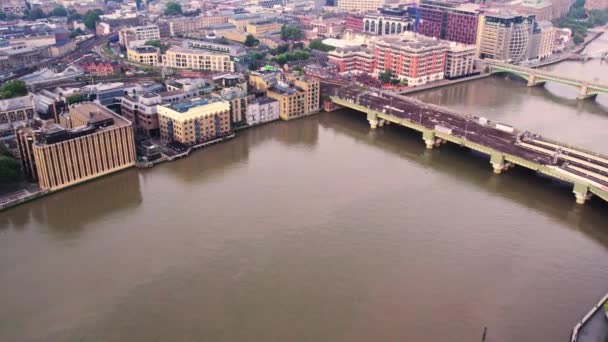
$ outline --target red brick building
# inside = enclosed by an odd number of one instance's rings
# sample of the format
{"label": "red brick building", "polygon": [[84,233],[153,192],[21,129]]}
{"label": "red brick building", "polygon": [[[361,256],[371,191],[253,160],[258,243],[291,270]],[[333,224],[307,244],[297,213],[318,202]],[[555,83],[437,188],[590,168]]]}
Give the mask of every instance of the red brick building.
{"label": "red brick building", "polygon": [[86,62],[79,65],[83,70],[86,73],[93,76],[111,76],[117,74],[119,69],[118,63],[102,62],[90,61],[92,62]]}
{"label": "red brick building", "polygon": [[355,32],[363,32],[364,25],[363,22],[363,16],[352,15],[348,15],[346,18],[345,23],[345,29],[354,31]]}

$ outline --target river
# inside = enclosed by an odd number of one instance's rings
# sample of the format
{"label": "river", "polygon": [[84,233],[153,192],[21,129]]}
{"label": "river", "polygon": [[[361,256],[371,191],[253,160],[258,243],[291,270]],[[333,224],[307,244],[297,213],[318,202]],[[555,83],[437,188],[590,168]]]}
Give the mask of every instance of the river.
{"label": "river", "polygon": [[[575,204],[571,189],[517,168],[495,176],[487,159],[449,144],[427,152],[419,134],[392,125],[371,132],[363,114],[341,110],[291,122],[278,122],[240,132],[234,140],[198,151],[188,158],[141,171],[133,169],[83,184],[0,213],[0,341],[446,341],[480,341],[484,326],[488,328],[487,341],[566,341],[572,327],[608,290],[608,229],[605,203],[594,199],[582,207]],[[417,98],[484,116],[602,152],[608,152],[606,99],[603,94],[596,102],[577,103],[575,90],[548,84],[546,88],[527,88],[523,82],[507,78],[494,77],[416,94]],[[592,75],[606,75],[608,66],[591,63],[568,62],[553,67],[566,73],[578,68]],[[605,38],[591,45],[608,43]]]}

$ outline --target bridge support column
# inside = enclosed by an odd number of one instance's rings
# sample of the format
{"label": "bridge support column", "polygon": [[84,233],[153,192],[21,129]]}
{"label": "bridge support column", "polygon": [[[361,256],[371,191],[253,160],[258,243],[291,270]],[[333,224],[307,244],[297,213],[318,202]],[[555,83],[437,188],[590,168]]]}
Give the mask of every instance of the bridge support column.
{"label": "bridge support column", "polygon": [[575,193],[576,203],[581,205],[591,198],[591,194],[588,190],[588,186],[583,184],[577,183],[575,183],[573,191],[574,195]]}
{"label": "bridge support column", "polygon": [[579,94],[577,97],[577,99],[582,100],[595,98],[598,95],[589,92],[589,88],[587,83],[583,83],[580,88],[579,90]]}
{"label": "bridge support column", "polygon": [[381,119],[378,120],[378,125],[379,127],[383,127],[385,124],[385,120]]}
{"label": "bridge support column", "polygon": [[367,118],[370,125],[371,129],[376,129],[378,125],[379,122],[378,117],[376,112],[370,110],[367,114]]}
{"label": "bridge support column", "polygon": [[532,87],[538,85],[535,83],[536,79],[536,75],[532,73],[529,76],[527,84],[528,87]]}
{"label": "bridge support column", "polygon": [[494,174],[501,174],[503,170],[506,171],[509,165],[509,163],[505,163],[504,156],[501,154],[495,153],[491,155],[491,159],[490,161],[492,165],[493,169]]}
{"label": "bridge support column", "polygon": [[437,140],[435,137],[435,132],[431,130],[427,130],[423,131],[423,139],[425,142],[426,148],[429,149],[433,149],[434,146],[440,146],[437,144]]}

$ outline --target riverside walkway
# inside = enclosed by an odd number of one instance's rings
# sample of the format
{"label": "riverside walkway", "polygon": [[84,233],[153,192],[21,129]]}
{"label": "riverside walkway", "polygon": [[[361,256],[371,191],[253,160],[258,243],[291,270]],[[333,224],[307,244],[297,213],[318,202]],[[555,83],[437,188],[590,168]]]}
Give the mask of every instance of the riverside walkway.
{"label": "riverside walkway", "polygon": [[608,157],[579,148],[548,139],[532,133],[519,131],[508,125],[492,122],[484,118],[468,115],[463,115],[438,106],[431,105],[403,96],[365,90],[359,87],[344,87],[334,89],[330,95],[332,101],[338,105],[365,113],[372,129],[391,123],[407,127],[420,132],[427,148],[432,149],[444,143],[451,142],[488,155],[494,172],[498,174],[516,165],[530,169],[539,173],[573,185],[573,190],[577,203],[584,204],[593,194],[608,202]]}

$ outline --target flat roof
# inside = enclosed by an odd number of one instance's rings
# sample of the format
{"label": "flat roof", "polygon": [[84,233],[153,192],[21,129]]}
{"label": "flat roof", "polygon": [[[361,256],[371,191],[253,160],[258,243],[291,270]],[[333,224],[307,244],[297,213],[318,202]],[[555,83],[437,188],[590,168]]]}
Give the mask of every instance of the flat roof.
{"label": "flat roof", "polygon": [[81,120],[92,124],[98,122],[109,119],[114,119],[114,126],[126,126],[131,124],[131,122],[123,117],[103,106],[90,102],[84,102],[79,104],[71,105],[69,112],[70,116],[76,115],[80,117]]}

